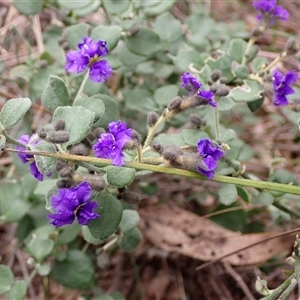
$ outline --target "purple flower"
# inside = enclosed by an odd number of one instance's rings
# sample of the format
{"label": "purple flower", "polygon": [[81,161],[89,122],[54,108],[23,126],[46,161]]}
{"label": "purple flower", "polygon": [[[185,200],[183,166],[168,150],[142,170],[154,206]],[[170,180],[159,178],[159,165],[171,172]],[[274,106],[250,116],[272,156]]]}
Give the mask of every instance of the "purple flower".
{"label": "purple flower", "polygon": [[[24,164],[28,162],[30,162],[30,171],[31,173],[37,180],[42,181],[43,181],[43,175],[38,169],[36,165],[35,160],[33,155],[19,152],[18,155],[22,162]],[[28,135],[23,135],[17,140],[20,142],[27,145],[30,144],[30,139],[32,138]],[[19,151],[23,151],[27,150],[27,149],[21,146],[17,145],[16,148]],[[35,141],[31,144],[35,145],[38,144],[39,141]],[[51,174],[47,175],[50,176]]]}
{"label": "purple flower", "polygon": [[182,81],[182,85],[180,85],[191,93],[189,94],[194,94],[201,88],[202,84],[193,76],[188,72],[185,72],[181,77]]}
{"label": "purple flower", "polygon": [[285,76],[280,72],[276,70],[273,73],[273,77],[274,97],[274,104],[275,106],[279,106],[288,105],[288,101],[286,96],[295,92],[293,88],[289,86],[296,82],[298,78],[298,74],[292,71],[288,72],[287,72]]}
{"label": "purple flower", "polygon": [[202,164],[198,167],[198,171],[202,174],[206,176],[210,179],[212,179],[214,175],[214,171],[217,167],[217,161],[221,159],[224,155],[224,151],[220,149],[220,146],[218,145],[215,146],[209,139],[201,139],[200,141],[199,139],[197,146],[197,150],[200,155],[202,159]]}
{"label": "purple flower", "polygon": [[124,155],[122,151],[125,144],[131,139],[132,135],[132,129],[127,127],[125,122],[118,121],[112,122],[108,125],[109,133],[103,133],[98,140],[97,144],[94,145],[93,148],[96,156],[100,158],[106,158],[112,160],[113,165],[120,166],[124,165],[124,159],[123,161]]}
{"label": "purple flower", "polygon": [[213,101],[214,95],[215,94],[211,91],[207,90],[200,90],[197,94],[197,96],[206,101],[208,102],[206,103],[212,106],[212,107],[216,107],[217,105],[217,103]]}
{"label": "purple flower", "polygon": [[286,10],[280,6],[276,5],[277,4],[277,0],[258,0],[253,3],[254,8],[258,11],[259,15],[257,15],[257,19],[260,20],[265,19],[267,24],[273,24],[275,19],[284,20],[288,20],[289,16],[289,14],[287,10]]}
{"label": "purple flower", "polygon": [[105,41],[99,40],[98,42],[94,42],[91,38],[83,37],[83,42],[78,44],[79,50],[73,50],[69,51],[66,55],[67,62],[65,67],[68,72],[80,73],[84,71],[89,66],[89,76],[92,81],[99,82],[103,82],[109,78],[112,74],[112,70],[107,60],[101,60],[101,57],[107,55],[108,51]]}
{"label": "purple flower", "polygon": [[87,182],[84,182],[75,187],[58,189],[58,195],[53,195],[51,199],[51,203],[53,208],[55,212],[54,214],[48,214],[46,218],[54,220],[49,223],[58,227],[73,223],[77,216],[78,223],[82,225],[86,225],[92,220],[101,216],[97,214],[92,211],[97,208],[98,204],[94,201],[90,201],[91,194],[92,190],[90,186]]}

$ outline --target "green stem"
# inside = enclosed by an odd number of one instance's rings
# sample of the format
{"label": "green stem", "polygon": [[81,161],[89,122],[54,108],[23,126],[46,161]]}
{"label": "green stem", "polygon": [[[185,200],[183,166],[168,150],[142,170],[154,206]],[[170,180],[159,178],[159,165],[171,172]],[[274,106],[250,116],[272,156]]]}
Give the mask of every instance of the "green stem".
{"label": "green stem", "polygon": [[289,214],[290,215],[294,216],[298,218],[300,218],[300,214],[295,211],[290,209],[284,205],[280,203],[280,202],[277,198],[272,205],[279,209]]}
{"label": "green stem", "polygon": [[84,78],[77,93],[73,103],[74,106],[76,102],[80,97],[82,93],[86,83],[89,77],[89,69],[86,73]]}
{"label": "green stem", "polygon": [[37,273],[38,272],[36,267],[35,267],[30,274],[26,282],[27,286],[29,286],[29,285],[36,275]]}
{"label": "green stem", "polygon": [[288,300],[290,295],[294,289],[296,287],[298,283],[296,279],[292,277],[290,285],[288,286],[284,292],[280,295],[280,299],[284,300]]}
{"label": "green stem", "polygon": [[[296,195],[300,195],[300,187],[296,186],[272,182],[253,180],[241,178],[232,177],[220,175],[215,175],[212,181],[223,183],[229,183],[237,185],[246,186],[264,190],[269,190],[292,194]],[[147,170],[155,172],[182,176],[204,180],[209,180],[204,176],[198,173],[186,170],[175,168],[174,167],[158,166],[134,162],[126,162],[124,166],[125,167],[133,168],[139,170]],[[84,162],[91,163],[97,166],[104,166],[111,165],[111,160],[107,159],[103,159],[94,157],[88,157],[75,155],[56,153],[51,153],[40,151],[22,151],[22,153],[45,156],[50,157],[54,157],[60,159],[73,161],[78,162]],[[5,149],[6,151],[13,152],[20,152],[14,149]]]}
{"label": "green stem", "polygon": [[285,57],[287,56],[287,52],[286,51],[282,53],[277,57],[268,65],[261,69],[262,72],[267,72],[272,68]]}
{"label": "green stem", "polygon": [[219,112],[217,108],[215,108],[214,110],[214,114],[215,130],[215,137],[217,142],[221,142],[220,138],[220,134],[219,119]]}
{"label": "green stem", "polygon": [[251,48],[254,44],[256,42],[256,38],[255,37],[251,37],[249,40],[244,54],[241,65],[246,65],[248,56],[250,52]]}
{"label": "green stem", "polygon": [[271,294],[267,296],[260,299],[261,300],[274,300],[278,298],[287,288],[289,286],[290,286],[292,279],[295,278],[295,275],[293,274],[280,285],[280,286],[273,290]]}
{"label": "green stem", "polygon": [[146,298],[142,284],[141,278],[139,272],[134,255],[131,252],[130,254],[130,259],[133,266],[134,273],[136,281],[138,284],[139,289],[140,297],[141,300],[146,300]]}
{"label": "green stem", "polygon": [[17,140],[11,137],[7,134],[5,130],[1,133],[6,137],[7,142],[17,145],[18,145],[26,149],[27,147],[27,145],[22,143],[23,142],[20,142]]}
{"label": "green stem", "polygon": [[295,266],[295,273],[296,281],[298,285],[298,297],[300,294],[300,252],[299,254],[300,248],[300,241],[298,236],[297,234],[296,239],[294,246],[294,250]]}
{"label": "green stem", "polygon": [[157,121],[154,126],[150,127],[148,133],[146,140],[143,147],[143,150],[148,147],[151,143],[155,135],[158,128],[165,122],[172,117],[174,113],[173,112],[166,109],[164,113],[161,115]]}

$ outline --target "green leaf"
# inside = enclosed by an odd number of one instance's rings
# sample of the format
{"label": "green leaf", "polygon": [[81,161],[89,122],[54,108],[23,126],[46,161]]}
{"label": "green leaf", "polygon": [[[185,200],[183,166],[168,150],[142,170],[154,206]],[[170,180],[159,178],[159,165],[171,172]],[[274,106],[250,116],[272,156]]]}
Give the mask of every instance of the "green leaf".
{"label": "green leaf", "polygon": [[275,199],[273,195],[270,192],[264,191],[260,193],[259,194],[256,198],[254,202],[259,204],[268,205],[272,205]]}
{"label": "green leaf", "polygon": [[263,104],[264,100],[264,97],[263,97],[259,99],[254,101],[248,102],[247,101],[247,105],[252,112],[254,112],[258,111]]}
{"label": "green leaf", "polygon": [[69,288],[83,290],[91,288],[94,282],[94,267],[92,262],[88,255],[78,250],[71,250],[66,253],[66,257],[63,261],[55,259],[52,271],[50,275],[56,281],[62,285]]}
{"label": "green leaf", "polygon": [[105,239],[112,235],[118,228],[122,217],[123,207],[120,201],[113,196],[104,192],[100,192],[96,200],[99,206],[95,211],[97,213],[101,216],[96,219],[89,222],[88,226],[92,235],[97,239]]}
{"label": "green leaf", "polygon": [[179,20],[174,17],[169,11],[166,12],[158,16],[155,21],[153,26],[154,30],[158,33],[161,39],[169,43],[176,41],[181,35],[182,37],[181,23]]}
{"label": "green leaf", "polygon": [[220,138],[223,143],[226,143],[236,138],[236,132],[232,129],[220,128]]}
{"label": "green leaf", "polygon": [[97,239],[92,235],[90,231],[88,226],[82,226],[82,234],[85,241],[91,244],[97,245],[102,243],[106,240]]}
{"label": "green leaf", "polygon": [[88,36],[88,32],[90,27],[88,24],[84,23],[79,23],[79,24],[68,26],[66,32],[66,36],[68,43],[72,50],[73,49],[78,50],[78,44],[83,41],[82,40],[83,38]]}
{"label": "green leaf", "polygon": [[235,77],[235,76],[232,71],[231,64],[232,66],[232,57],[227,53],[221,51],[220,56],[219,55],[216,59],[211,57],[210,58],[207,62],[207,63],[210,67],[213,70],[217,69],[221,71],[223,77],[226,77],[229,82],[231,82]]}
{"label": "green leaf", "polygon": [[6,183],[1,185],[0,202],[0,210],[1,214],[5,221],[10,222],[15,222],[21,220],[28,211],[31,205],[23,196],[24,191],[22,187],[19,182],[15,183]]}
{"label": "green leaf", "polygon": [[0,284],[0,295],[3,295],[7,293],[10,289],[12,284],[13,284],[14,276],[10,268],[4,265],[0,265],[0,279],[1,277]]}
{"label": "green leaf", "polygon": [[261,99],[262,97],[262,93],[263,93],[261,85],[256,81],[252,80],[245,80],[244,82],[245,84],[232,89],[229,95],[230,96],[231,96],[233,100],[237,102],[242,101],[249,102]]}
{"label": "green leaf", "polygon": [[230,110],[235,106],[235,102],[233,101],[231,97],[227,96],[225,97],[220,97],[220,98],[217,103],[217,109],[220,111],[226,111]]}
{"label": "green leaf", "polygon": [[125,37],[125,41],[126,45],[130,51],[138,55],[147,56],[149,56],[161,50],[161,45],[159,35],[149,28],[144,26],[141,26],[136,34],[130,35],[132,36]]}
{"label": "green leaf", "polygon": [[56,241],[56,246],[61,245],[68,244],[76,239],[81,230],[81,226],[79,224],[75,223],[72,224],[68,226],[65,226],[61,228],[61,231]]}
{"label": "green leaf", "polygon": [[41,12],[43,8],[43,0],[13,0],[13,4],[16,9],[21,13],[27,15],[33,15],[37,14]]}
{"label": "green leaf", "polygon": [[[36,155],[34,155],[36,165],[40,173],[44,175],[49,175],[54,169],[56,165],[57,158],[44,156]],[[54,145],[45,141],[41,141],[36,145],[30,145],[31,150],[34,151],[43,151],[47,152],[56,153],[56,150]]]}
{"label": "green leaf", "polygon": [[121,188],[126,186],[130,184],[134,181],[136,172],[135,169],[131,168],[123,167],[112,166],[108,166],[106,169],[107,180],[108,184]]}
{"label": "green leaf", "polygon": [[92,37],[94,41],[102,40],[107,42],[107,46],[109,51],[113,50],[116,46],[121,37],[121,27],[117,25],[106,26],[104,25],[98,25],[92,30],[91,35],[91,39]]}
{"label": "green leaf", "polygon": [[239,39],[235,38],[230,41],[229,48],[229,52],[234,60],[240,63],[242,63],[243,58],[247,47],[247,41],[246,43],[243,39]]}
{"label": "green leaf", "polygon": [[92,98],[101,99],[105,106],[105,114],[103,115],[102,116],[99,121],[94,124],[94,127],[102,127],[106,128],[108,124],[109,123],[117,120],[120,118],[118,109],[116,101],[112,98],[104,94],[95,94],[95,95],[90,98]]}
{"label": "green leaf", "polygon": [[194,146],[196,147],[198,142],[200,139],[209,138],[208,134],[204,131],[197,129],[184,129],[181,134],[182,138],[187,145]]}
{"label": "green leaf", "polygon": [[235,202],[238,194],[237,193],[237,189],[235,185],[233,184],[224,184],[221,188],[218,193],[219,195],[220,202],[225,205],[230,205]]}
{"label": "green leaf", "polygon": [[73,1],[57,0],[59,5],[64,8],[70,10],[79,9],[87,6],[92,4],[93,0],[87,0]]}
{"label": "green leaf", "polygon": [[142,239],[142,235],[140,231],[137,227],[135,227],[125,233],[122,238],[119,242],[119,246],[125,251],[127,252],[131,252],[135,250],[135,249],[141,241]]}
{"label": "green leaf", "polygon": [[247,203],[251,202],[250,201],[250,196],[248,192],[245,188],[240,186],[236,186],[238,195],[240,197]]}
{"label": "green leaf", "polygon": [[6,141],[6,137],[5,136],[0,134],[0,151],[5,147]]}
{"label": "green leaf", "polygon": [[144,11],[146,15],[153,16],[159,15],[162,13],[166,11],[169,11],[173,6],[175,4],[176,0],[171,0],[167,1],[151,1],[151,5],[145,6]]}
{"label": "green leaf", "polygon": [[267,65],[268,64],[268,60],[264,57],[257,57],[253,59],[252,64],[254,71],[254,72],[259,73],[257,72],[261,71],[262,67]]}
{"label": "green leaf", "polygon": [[70,100],[67,88],[63,80],[60,78],[56,76],[52,75],[50,75],[46,86],[42,94],[41,99],[43,103],[49,110],[53,112],[57,107],[62,106],[66,106],[69,104]]}
{"label": "green leaf", "polygon": [[3,129],[7,129],[12,127],[20,121],[31,106],[32,102],[29,98],[16,98],[8,100],[4,105],[0,113],[0,127]]}
{"label": "green leaf", "polygon": [[92,3],[90,3],[84,7],[78,8],[73,10],[73,14],[76,16],[86,16],[91,14],[97,11],[98,10],[101,3],[100,0],[93,0]]}
{"label": "green leaf", "polygon": [[32,234],[32,237],[27,244],[26,248],[38,262],[42,262],[52,251],[54,246],[54,241],[45,236]]}
{"label": "green leaf", "polygon": [[52,123],[55,124],[58,119],[63,119],[66,124],[66,129],[70,135],[70,140],[65,144],[66,146],[73,145],[83,140],[91,129],[95,117],[95,113],[83,107],[79,106],[75,106],[73,107],[58,107],[55,111],[53,116]]}
{"label": "green leaf", "polygon": [[38,273],[41,276],[46,276],[50,274],[51,270],[50,264],[49,266],[47,263],[44,263],[44,264],[36,266]]}
{"label": "green leaf", "polygon": [[180,52],[179,52],[177,56],[174,58],[174,62],[175,64],[180,70],[186,72],[184,71],[188,70],[190,65],[193,64],[193,65],[196,69],[200,69],[202,68],[204,63],[203,59],[199,53],[194,50],[184,50]]}
{"label": "green leaf", "polygon": [[138,111],[144,114],[156,110],[156,105],[151,97],[153,97],[152,96],[151,92],[147,89],[137,88],[138,89],[133,89],[124,91],[123,93],[126,105],[127,108],[133,110]]}
{"label": "green leaf", "polygon": [[234,72],[238,78],[242,79],[246,79],[248,78],[250,73],[248,67],[244,65],[239,65],[235,67]]}
{"label": "green leaf", "polygon": [[169,103],[174,97],[178,95],[179,87],[176,85],[166,85],[156,89],[156,90],[154,94],[154,99],[159,106],[162,107],[163,107],[169,104]]}
{"label": "green leaf", "polygon": [[118,15],[125,11],[129,6],[130,2],[129,0],[106,0],[102,3],[105,9],[106,10],[111,13],[113,14],[117,14]]}
{"label": "green leaf", "polygon": [[146,60],[147,60],[147,57],[139,55],[136,54],[128,50],[129,49],[125,46],[123,46],[118,56],[122,63],[127,66],[133,66],[137,65]]}
{"label": "green leaf", "polygon": [[123,212],[122,219],[119,226],[120,226],[122,233],[126,233],[127,232],[133,228],[136,227],[139,222],[140,218],[140,217],[137,211],[133,210],[125,209]]}
{"label": "green leaf", "polygon": [[13,285],[9,292],[8,296],[8,300],[20,300],[25,298],[27,290],[27,284],[24,279],[19,281],[16,281]]}
{"label": "green leaf", "polygon": [[95,123],[101,119],[105,112],[105,106],[102,100],[95,95],[95,96],[87,98],[89,97],[87,97],[79,98],[76,102],[74,106],[80,106],[85,108],[95,113],[95,117],[94,121]]}

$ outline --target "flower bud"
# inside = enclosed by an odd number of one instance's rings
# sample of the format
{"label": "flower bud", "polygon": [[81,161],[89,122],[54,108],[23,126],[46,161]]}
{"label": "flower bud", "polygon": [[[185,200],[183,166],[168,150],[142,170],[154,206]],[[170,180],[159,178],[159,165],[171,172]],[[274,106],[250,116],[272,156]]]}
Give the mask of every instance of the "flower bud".
{"label": "flower bud", "polygon": [[178,96],[176,97],[170,101],[169,105],[168,106],[168,110],[171,111],[176,110],[180,110],[180,107],[182,102],[182,98]]}
{"label": "flower bud", "polygon": [[150,145],[152,149],[156,152],[160,154],[162,154],[162,153],[164,149],[164,148],[160,143],[156,142],[152,142],[152,144]]}
{"label": "flower bud", "polygon": [[293,55],[297,54],[300,48],[298,43],[297,42],[294,38],[289,38],[285,45],[285,50],[286,50],[288,55]]}
{"label": "flower bud", "polygon": [[59,189],[66,188],[70,188],[72,185],[72,181],[69,179],[61,179],[57,181],[56,184],[57,188]]}
{"label": "flower bud", "polygon": [[38,131],[38,136],[42,139],[46,139],[47,137],[47,131],[46,133],[45,129],[42,128],[42,129]]}
{"label": "flower bud", "polygon": [[54,129],[56,131],[58,131],[65,130],[65,126],[66,124],[64,120],[63,119],[59,119],[55,122]]}
{"label": "flower bud", "polygon": [[198,130],[202,125],[203,127],[206,123],[205,121],[201,119],[201,117],[196,114],[191,114],[190,117],[190,121]]}
{"label": "flower bud", "polygon": [[217,91],[218,87],[216,84],[215,84],[211,85],[212,86],[208,89],[212,92],[215,93]]}
{"label": "flower bud", "polygon": [[219,85],[215,94],[217,96],[221,97],[226,96],[228,95],[230,91],[228,87],[226,85],[222,84],[220,85]]}
{"label": "flower bud", "polygon": [[210,77],[213,82],[215,82],[219,80],[222,75],[221,71],[217,69],[215,70],[213,70]]}
{"label": "flower bud", "polygon": [[71,177],[74,172],[74,168],[70,166],[66,166],[60,170],[59,173],[60,177],[64,178],[65,177]]}
{"label": "flower bud", "polygon": [[225,84],[228,82],[228,78],[226,77],[221,77],[220,79],[220,83]]}
{"label": "flower bud", "polygon": [[70,133],[64,130],[60,130],[62,131],[54,131],[47,134],[46,140],[52,143],[57,144],[62,144],[68,142],[70,138]]}
{"label": "flower bud", "polygon": [[97,175],[85,174],[78,172],[73,174],[72,178],[75,183],[88,182],[92,189],[99,192],[103,190],[105,188],[106,184],[102,176],[101,175]]}
{"label": "flower bud", "polygon": [[127,191],[122,194],[122,198],[121,199],[125,202],[129,204],[138,204],[140,201],[140,195],[134,192],[127,192]]}
{"label": "flower bud", "polygon": [[139,30],[140,32],[140,27],[137,25],[133,25],[130,30],[130,36],[134,36],[134,35],[138,34]]}
{"label": "flower bud", "polygon": [[59,171],[68,165],[69,164],[65,161],[58,159],[56,163],[56,170]]}
{"label": "flower bud", "polygon": [[78,143],[78,144],[73,145],[71,148],[69,153],[74,155],[87,156],[89,155],[90,149],[90,148],[86,146],[86,145],[82,143]]}
{"label": "flower bud", "polygon": [[181,165],[179,157],[184,153],[180,147],[176,146],[167,146],[163,151],[162,155],[165,161],[169,164],[176,167],[182,166]]}
{"label": "flower bud", "polygon": [[99,127],[97,128],[95,128],[94,131],[95,138],[98,139],[102,134],[106,132],[104,129],[105,128]]}
{"label": "flower bud", "polygon": [[148,123],[149,127],[153,127],[156,123],[158,119],[158,117],[159,117],[157,113],[153,112],[149,112],[147,116],[147,125]]}
{"label": "flower bud", "polygon": [[125,187],[120,187],[122,188],[118,188],[118,192],[122,194],[123,193],[128,189]]}
{"label": "flower bud", "polygon": [[262,295],[266,296],[270,294],[271,292],[267,287],[267,281],[262,279],[259,277],[257,277],[257,279],[255,283],[255,287],[256,291]]}

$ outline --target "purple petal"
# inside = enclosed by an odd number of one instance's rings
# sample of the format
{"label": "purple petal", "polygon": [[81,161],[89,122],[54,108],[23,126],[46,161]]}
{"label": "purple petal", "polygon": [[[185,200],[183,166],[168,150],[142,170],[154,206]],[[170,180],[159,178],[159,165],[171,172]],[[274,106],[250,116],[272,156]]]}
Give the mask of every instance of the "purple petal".
{"label": "purple petal", "polygon": [[88,65],[89,63],[89,58],[81,54],[80,51],[76,51],[72,50],[73,51],[69,51],[66,55],[67,62],[65,66],[65,68],[68,72],[75,73],[79,73],[84,71]]}
{"label": "purple petal", "polygon": [[71,224],[74,222],[75,218],[75,216],[73,212],[69,213],[61,214],[49,214],[46,216],[48,219],[52,219],[54,220],[51,222],[49,223],[55,226],[60,227],[66,225]]}
{"label": "purple petal", "polygon": [[111,76],[113,72],[110,65],[109,65],[108,61],[104,60],[101,60],[91,65],[93,66],[90,67],[89,75],[90,79],[95,82],[104,82]]}
{"label": "purple petal", "polygon": [[91,195],[92,190],[90,185],[86,182],[84,182],[80,184],[74,189],[74,191],[77,195],[77,197],[79,204],[82,204],[88,201]]}
{"label": "purple petal", "polygon": [[111,122],[108,126],[109,132],[114,135],[115,140],[120,142],[120,146],[121,148],[131,139],[132,135],[132,130],[130,127],[128,130],[125,122],[117,121],[115,122]]}
{"label": "purple petal", "polygon": [[79,205],[79,202],[77,198],[77,194],[70,189],[66,188],[59,189],[58,194],[59,195],[53,195],[51,198],[51,202],[52,206],[55,211],[60,213],[71,212],[73,213]]}
{"label": "purple petal", "polygon": [[91,202],[87,203],[80,207],[76,214],[78,221],[79,224],[83,225],[87,225],[90,221],[99,217],[100,217],[100,215],[96,213],[95,213],[92,211],[98,207],[98,204],[94,201]]}
{"label": "purple petal", "polygon": [[180,85],[191,93],[189,94],[193,94],[195,93],[201,88],[202,84],[193,76],[188,72],[185,72],[181,77],[182,81],[182,85]]}
{"label": "purple petal", "polygon": [[30,165],[30,171],[31,173],[37,180],[42,181],[43,181],[43,174],[41,173],[40,172],[37,167],[35,162],[32,162]]}
{"label": "purple petal", "polygon": [[197,96],[207,101],[207,104],[211,105],[212,107],[216,107],[217,105],[217,103],[213,101],[214,95],[214,93],[208,90],[202,90],[197,93]]}

